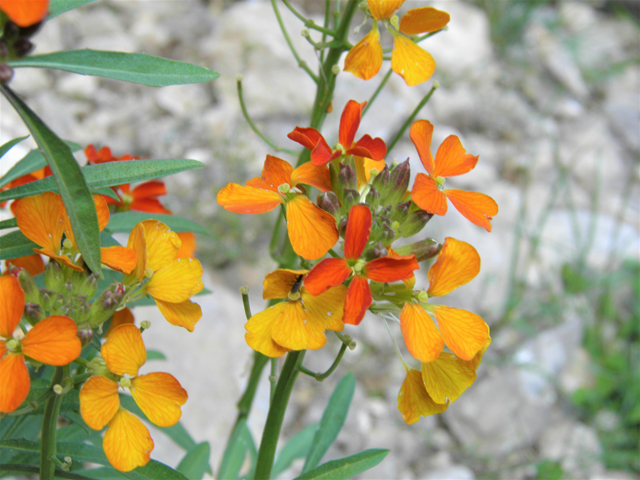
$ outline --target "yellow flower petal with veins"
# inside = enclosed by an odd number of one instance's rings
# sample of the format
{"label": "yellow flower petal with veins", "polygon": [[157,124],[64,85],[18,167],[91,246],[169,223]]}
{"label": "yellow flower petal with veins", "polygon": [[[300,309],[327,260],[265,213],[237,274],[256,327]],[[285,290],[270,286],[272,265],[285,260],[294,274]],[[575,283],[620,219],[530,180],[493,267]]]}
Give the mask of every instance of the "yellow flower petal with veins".
{"label": "yellow flower petal with veins", "polygon": [[132,470],[137,467],[146,465],[149,461],[151,452],[154,448],[154,444],[149,432],[142,422],[135,416],[126,410],[121,408],[116,414],[110,423],[104,435],[103,448],[107,458],[113,467],[120,471],[126,472]]}
{"label": "yellow flower petal with veins", "polygon": [[453,353],[442,352],[438,358],[432,362],[426,363],[422,363],[422,378],[426,389],[431,398],[438,404],[445,404],[448,398],[453,403],[463,392],[475,382],[477,365],[475,368],[468,362],[463,361],[457,358]]}
{"label": "yellow flower petal with veins", "polygon": [[298,281],[299,277],[307,274],[309,270],[300,270],[278,269],[266,275],[263,284],[263,299],[273,299],[286,298],[297,281]]}
{"label": "yellow flower petal with veins", "polygon": [[343,285],[339,285],[329,289],[318,296],[313,296],[303,289],[301,293],[303,307],[309,316],[317,318],[323,323],[325,329],[335,331],[341,331],[345,328],[342,320],[343,316],[347,287]]}
{"label": "yellow flower petal with veins", "polygon": [[187,393],[173,376],[167,373],[157,372],[136,377],[132,380],[131,391],[133,398],[151,422],[160,427],[168,427],[177,423],[181,416],[181,411],[180,407],[187,401],[188,397]]}
{"label": "yellow flower petal with veins", "polygon": [[406,303],[400,314],[400,323],[403,336],[407,348],[413,357],[422,362],[431,362],[437,358],[445,345],[440,332],[432,319],[422,306],[410,303]]}
{"label": "yellow flower petal with veins", "polygon": [[203,288],[202,276],[203,272],[202,266],[197,259],[187,258],[181,258],[172,261],[162,268],[154,273],[146,286],[145,292],[156,299],[172,303],[180,303],[186,301],[192,296],[200,292]]}
{"label": "yellow flower petal with veins", "polygon": [[413,369],[409,369],[398,396],[398,410],[402,413],[403,419],[407,424],[412,424],[418,421],[422,415],[425,417],[431,415],[441,413],[447,409],[450,402],[441,405],[434,402],[426,391],[420,371]]}
{"label": "yellow flower petal with veins", "polygon": [[392,54],[391,65],[394,72],[402,76],[408,86],[414,86],[429,80],[434,73],[436,64],[432,56],[408,38],[400,34],[394,34],[394,45]]}
{"label": "yellow flower petal with veins", "polygon": [[259,313],[252,316],[245,326],[246,330],[245,339],[248,345],[253,349],[267,356],[272,358],[281,356],[290,351],[290,350],[279,345],[273,341],[271,333],[275,320],[279,317],[287,302],[283,302],[272,306]]}
{"label": "yellow flower petal with veins", "polygon": [[438,31],[445,27],[448,23],[450,19],[450,15],[446,12],[437,9],[432,7],[419,7],[408,11],[404,14],[400,22],[400,31],[405,34],[410,36],[430,32]]}
{"label": "yellow flower petal with veins", "polygon": [[156,303],[161,313],[170,324],[183,327],[192,332],[196,323],[202,318],[202,311],[200,306],[190,300],[178,303],[174,303],[166,302],[156,299]]}
{"label": "yellow flower petal with veins", "polygon": [[108,369],[117,375],[122,375],[127,374],[131,376],[137,376],[139,368],[146,362],[147,355],[140,331],[135,325],[129,324],[124,324],[111,331],[107,340],[101,347],[101,354],[107,364]]}
{"label": "yellow flower petal with veins", "polygon": [[447,237],[439,254],[436,261],[431,267],[428,274],[429,284],[429,290],[426,292],[431,296],[442,296],[447,294],[472,280],[479,273],[481,262],[479,254],[474,247],[465,242],[457,240],[451,237]]}
{"label": "yellow flower petal with veins", "polygon": [[51,316],[39,322],[30,330],[22,341],[22,353],[27,356],[43,363],[51,365],[60,366],[68,364],[79,356],[82,348],[81,343],[77,335],[77,325],[71,318],[64,316]]}
{"label": "yellow flower petal with veins", "polygon": [[313,204],[306,197],[299,195],[286,203],[286,213],[288,233],[294,251],[299,255],[308,260],[315,260],[322,257],[334,246],[338,239],[338,232],[335,219],[332,215]]}
{"label": "yellow flower petal with veins", "polygon": [[274,320],[271,332],[272,338],[277,344],[285,348],[296,350],[316,350],[322,347],[326,342],[325,329],[323,319],[305,312],[301,302],[297,301],[290,302],[285,300],[283,307],[279,311],[279,315]]}
{"label": "yellow flower petal with veins", "polygon": [[144,222],[140,222],[132,230],[128,238],[127,247],[133,249],[136,253],[137,263],[133,270],[124,278],[123,283],[128,284],[139,282],[144,279],[147,260],[147,251],[146,246]]}
{"label": "yellow flower petal with veins", "polygon": [[377,20],[389,19],[393,16],[394,12],[400,8],[403,4],[405,0],[367,0],[369,10],[372,16]]}
{"label": "yellow flower petal with veins", "polygon": [[350,72],[356,77],[364,80],[368,80],[374,77],[379,71],[382,65],[383,59],[383,53],[380,41],[379,30],[375,27],[349,51],[345,60],[344,70]]}
{"label": "yellow flower petal with veins", "polygon": [[92,376],[82,387],[79,394],[81,415],[86,424],[93,429],[100,430],[112,419],[117,412],[120,406],[117,383],[103,376]]}
{"label": "yellow flower petal with veins", "polygon": [[52,192],[46,192],[42,194],[28,197],[19,200],[13,203],[11,209],[15,216],[19,229],[25,236],[38,245],[57,254],[60,249],[63,232],[63,218],[65,215],[64,205],[60,196]]}
{"label": "yellow flower petal with veins", "polygon": [[145,244],[147,255],[146,264],[145,268],[149,268],[155,272],[163,268],[176,258],[180,247],[182,243],[178,235],[174,232],[164,223],[154,220],[150,220],[141,222],[144,229]]}
{"label": "yellow flower petal with veins", "polygon": [[485,344],[489,336],[489,327],[480,316],[468,311],[441,305],[431,305],[430,309],[435,315],[444,342],[451,351],[462,360],[471,360]]}

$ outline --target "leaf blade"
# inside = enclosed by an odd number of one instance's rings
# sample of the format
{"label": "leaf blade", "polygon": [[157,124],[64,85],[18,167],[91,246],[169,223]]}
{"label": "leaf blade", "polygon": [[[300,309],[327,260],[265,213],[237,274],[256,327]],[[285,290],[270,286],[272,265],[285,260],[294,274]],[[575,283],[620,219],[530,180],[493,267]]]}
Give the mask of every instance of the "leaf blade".
{"label": "leaf blade", "polygon": [[346,480],[356,475],[374,467],[382,461],[390,451],[383,449],[370,449],[351,456],[327,462],[299,476],[294,480]]}

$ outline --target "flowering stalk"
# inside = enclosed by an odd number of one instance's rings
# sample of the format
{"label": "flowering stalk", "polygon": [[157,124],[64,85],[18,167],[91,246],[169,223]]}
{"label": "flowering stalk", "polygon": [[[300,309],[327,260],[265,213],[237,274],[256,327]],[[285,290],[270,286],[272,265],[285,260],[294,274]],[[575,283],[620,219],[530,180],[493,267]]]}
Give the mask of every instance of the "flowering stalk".
{"label": "flowering stalk", "polygon": [[[45,406],[41,440],[40,477],[41,480],[53,480],[55,473],[55,464],[52,458],[56,455],[57,449],[57,421],[64,394],[58,394],[54,392],[54,396],[50,397]],[[53,390],[56,385],[60,385],[65,373],[68,373],[68,366],[64,367],[56,367],[52,378],[50,390]]]}

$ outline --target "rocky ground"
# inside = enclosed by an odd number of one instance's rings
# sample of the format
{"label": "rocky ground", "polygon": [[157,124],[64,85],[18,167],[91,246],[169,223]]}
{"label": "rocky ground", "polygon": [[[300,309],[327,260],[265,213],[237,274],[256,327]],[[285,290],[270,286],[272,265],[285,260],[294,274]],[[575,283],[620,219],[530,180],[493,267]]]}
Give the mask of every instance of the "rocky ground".
{"label": "rocky ground", "polygon": [[[306,377],[299,379],[285,426],[285,438],[319,418],[333,385],[345,372],[354,371],[359,382],[346,426],[326,458],[344,457],[365,448],[388,447],[392,453],[365,478],[470,479],[478,478],[535,479],[537,463],[544,459],[559,462],[567,478],[622,480],[637,478],[626,472],[606,470],[597,429],[579,421],[568,399],[573,391],[593,385],[593,362],[582,345],[585,329],[593,321],[594,311],[585,294],[559,298],[562,265],[580,259],[590,268],[615,272],[623,259],[639,258],[640,97],[639,36],[633,21],[603,12],[596,3],[563,1],[536,10],[516,35],[491,23],[486,11],[467,2],[440,1],[432,4],[451,13],[450,29],[424,43],[438,63],[435,78],[441,86],[419,116],[435,123],[434,146],[455,132],[469,153],[481,156],[478,168],[452,184],[491,195],[501,207],[490,234],[470,224],[455,212],[431,222],[428,233],[439,240],[449,235],[475,245],[482,258],[482,272],[473,282],[448,297],[449,305],[479,312],[492,327],[493,344],[485,356],[477,381],[445,414],[405,426],[395,402],[404,375],[381,321],[373,316],[349,331],[359,342],[334,375],[322,385]],[[213,234],[199,239],[201,260],[208,266],[206,286],[214,293],[199,299],[205,313],[194,334],[170,328],[154,309],[139,309],[136,317],[155,321],[145,337],[148,347],[165,352],[168,362],[150,362],[148,371],[165,370],[176,375],[191,395],[182,418],[196,440],[211,442],[215,468],[235,416],[235,404],[246,381],[251,353],[244,343],[244,318],[238,287],[250,284],[254,311],[262,306],[260,283],[273,266],[267,254],[269,218],[239,218],[220,210],[215,201],[216,191],[230,181],[241,182],[258,173],[269,148],[251,132],[241,114],[236,92],[236,75],[241,75],[250,116],[281,147],[296,148],[285,136],[297,125],[305,127],[315,86],[294,63],[268,2],[102,1],[65,14],[47,24],[36,38],[37,53],[84,48],[145,52],[204,65],[222,73],[214,83],[156,89],[64,73],[18,70],[12,85],[61,137],[83,144],[109,145],[116,155],[129,153],[149,158],[192,158],[202,161],[206,168],[168,179],[170,208],[203,223]],[[394,75],[363,121],[360,131],[390,139],[432,83],[410,89]],[[336,137],[339,114],[347,99],[368,100],[379,81],[363,82],[346,73],[340,75],[333,109],[324,131]],[[283,10],[284,21],[304,61],[315,67],[316,55],[300,35],[301,23]],[[0,103],[0,144],[25,132],[5,102]],[[338,346],[331,340],[327,348],[308,356],[309,368],[322,370],[331,362]],[[259,392],[251,427],[259,433],[269,404],[266,384]],[[156,434],[154,457],[175,464],[182,454]],[[398,144],[391,156],[418,167],[417,156],[408,138]]]}

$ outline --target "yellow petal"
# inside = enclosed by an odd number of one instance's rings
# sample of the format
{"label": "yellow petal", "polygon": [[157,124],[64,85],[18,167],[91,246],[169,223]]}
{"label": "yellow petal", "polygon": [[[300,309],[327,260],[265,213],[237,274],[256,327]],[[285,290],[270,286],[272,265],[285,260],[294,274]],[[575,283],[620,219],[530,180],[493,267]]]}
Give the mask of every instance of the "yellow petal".
{"label": "yellow petal", "polygon": [[173,376],[167,373],[156,372],[136,377],[132,381],[132,385],[130,390],[135,401],[151,422],[160,427],[168,427],[177,423],[181,416],[181,411],[180,407],[187,401],[188,397],[187,393]]}
{"label": "yellow petal", "polygon": [[375,27],[349,51],[345,60],[344,70],[350,72],[356,77],[364,80],[368,80],[374,77],[379,71],[382,65],[383,59],[383,53],[380,41],[379,33],[377,27]]}
{"label": "yellow petal", "polygon": [[438,404],[433,401],[427,392],[424,385],[420,371],[413,369],[409,369],[398,396],[398,409],[402,414],[404,421],[408,424],[412,424],[418,421],[422,415],[425,417],[431,415],[441,413],[447,409],[450,402],[443,404]]}
{"label": "yellow petal", "polygon": [[445,344],[456,355],[463,360],[471,360],[486,343],[489,336],[489,327],[480,316],[468,311],[440,305],[431,305],[431,311],[435,314],[439,329]]}
{"label": "yellow petal", "polygon": [[166,302],[156,299],[156,303],[161,313],[170,324],[183,327],[191,332],[194,330],[195,324],[202,318],[202,311],[200,306],[190,300],[178,303],[174,303]]}
{"label": "yellow petal", "polygon": [[173,261],[153,274],[146,286],[146,293],[157,299],[172,303],[180,303],[186,301],[192,296],[200,292],[203,288],[202,276],[203,272],[202,266],[197,259],[187,258],[180,258]]}
{"label": "yellow petal", "polygon": [[332,215],[313,204],[305,196],[298,196],[286,203],[286,210],[288,234],[294,251],[299,255],[308,260],[315,260],[322,257],[334,246],[338,239],[338,232],[335,219]]}
{"label": "yellow petal", "polygon": [[324,324],[324,329],[335,331],[340,331],[344,329],[344,325],[342,321],[347,290],[347,287],[343,285],[337,285],[316,296],[312,296],[303,288],[301,294],[303,307],[308,315],[318,319]]}
{"label": "yellow petal", "polygon": [[428,32],[432,32],[440,30],[446,26],[450,19],[450,15],[446,12],[437,9],[432,7],[422,7],[408,10],[400,20],[400,31],[405,34],[410,36]]}
{"label": "yellow petal", "polygon": [[394,45],[392,54],[391,65],[393,71],[402,76],[408,86],[414,86],[429,80],[435,70],[436,65],[432,56],[408,38],[400,34],[394,34]]}
{"label": "yellow petal", "polygon": [[182,243],[177,234],[170,229],[166,224],[155,220],[150,220],[141,222],[144,229],[145,246],[147,255],[146,260],[146,268],[149,268],[155,272],[161,269],[177,258],[177,254]]}
{"label": "yellow petal", "polygon": [[422,306],[410,303],[406,303],[400,314],[400,324],[405,344],[413,357],[422,362],[430,362],[436,359],[443,349],[444,343],[439,331],[432,319]]}
{"label": "yellow petal", "polygon": [[124,324],[111,331],[107,340],[101,347],[101,355],[105,360],[109,370],[117,375],[122,375],[127,374],[131,376],[137,376],[139,368],[145,363],[147,358],[146,351],[140,330],[134,325],[130,324]]}
{"label": "yellow petal", "polygon": [[135,268],[131,271],[129,275],[124,278],[123,283],[128,284],[139,282],[144,279],[147,260],[147,253],[145,235],[145,230],[144,221],[136,225],[132,230],[128,238],[127,247],[135,251],[137,262]]}
{"label": "yellow petal", "polygon": [[393,16],[394,12],[400,8],[403,4],[405,0],[367,0],[369,10],[372,16],[377,20],[389,19]]}
{"label": "yellow petal", "polygon": [[135,250],[130,248],[119,246],[113,246],[111,247],[103,247],[100,249],[101,255],[101,263],[117,271],[127,274],[131,273],[137,265],[137,254]]}
{"label": "yellow petal", "polygon": [[453,403],[463,392],[475,382],[476,376],[476,369],[472,367],[469,363],[459,360],[453,353],[442,352],[436,361],[426,363],[422,363],[422,378],[426,389],[431,398],[438,404],[445,404],[448,398]]}
{"label": "yellow petal", "polygon": [[263,299],[273,299],[286,298],[291,291],[294,285],[298,284],[298,291],[300,288],[300,277],[304,277],[308,272],[308,270],[298,270],[278,269],[266,275],[263,284]]}
{"label": "yellow petal", "polygon": [[275,318],[271,333],[273,340],[280,346],[293,350],[316,350],[322,347],[326,342],[324,323],[322,318],[305,312],[300,301],[285,301],[279,315]]}
{"label": "yellow petal", "polygon": [[19,228],[25,236],[41,247],[48,249],[56,253],[60,250],[61,242],[63,231],[63,220],[65,210],[62,200],[58,194],[51,192],[46,192],[42,194],[24,198],[18,201],[13,203],[11,209],[15,216]]}
{"label": "yellow petal", "polygon": [[154,444],[148,430],[138,418],[124,409],[120,409],[109,424],[104,436],[103,447],[106,457],[115,469],[125,472],[130,471],[137,467],[146,465],[150,459],[150,454],[154,447]]}
{"label": "yellow petal", "polygon": [[437,260],[431,267],[428,273],[429,284],[429,290],[426,292],[431,296],[443,296],[463,285],[471,281],[479,273],[481,264],[480,256],[473,246],[465,242],[457,240],[451,237],[447,237],[438,255]]}
{"label": "yellow petal", "polygon": [[286,301],[272,306],[261,312],[252,316],[245,326],[246,330],[245,339],[248,345],[253,349],[267,356],[272,358],[281,356],[290,351],[290,350],[279,345],[273,341],[271,334],[272,328],[276,320],[286,306]]}
{"label": "yellow petal", "polygon": [[79,393],[80,405],[80,412],[83,419],[88,426],[96,430],[101,430],[114,416],[118,410],[120,405],[117,383],[103,376],[93,376],[83,385]]}

